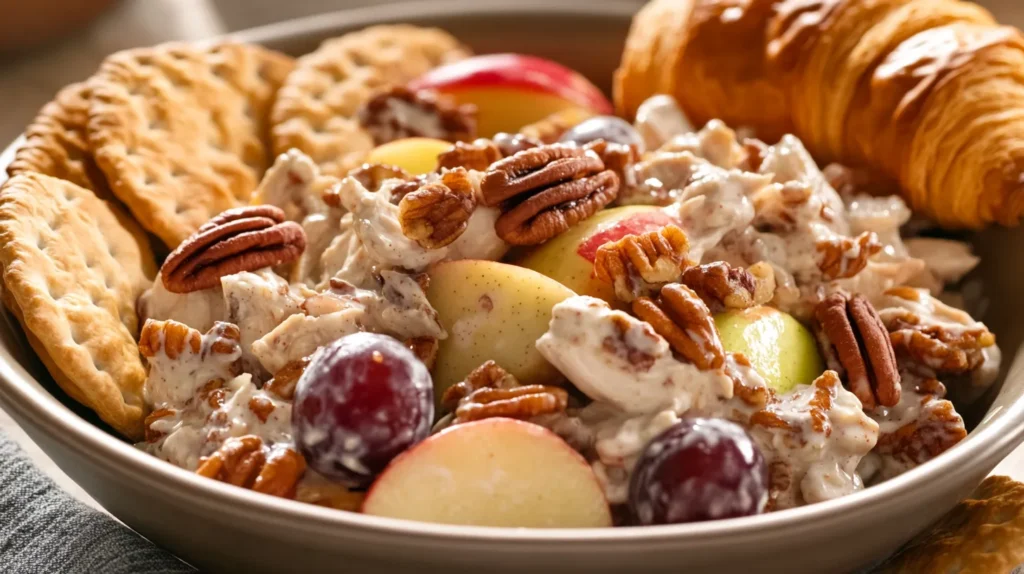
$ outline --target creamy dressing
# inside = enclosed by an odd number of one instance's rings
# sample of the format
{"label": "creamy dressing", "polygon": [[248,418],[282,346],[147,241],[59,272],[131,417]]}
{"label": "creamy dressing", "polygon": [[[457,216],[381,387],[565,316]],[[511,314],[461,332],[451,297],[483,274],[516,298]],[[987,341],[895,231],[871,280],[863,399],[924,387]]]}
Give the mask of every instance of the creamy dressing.
{"label": "creamy dressing", "polygon": [[151,287],[140,295],[137,305],[141,325],[150,319],[159,321],[174,320],[189,326],[202,332],[209,330],[215,322],[227,320],[227,311],[222,290],[218,287],[185,293],[176,293],[169,291],[164,287],[161,277],[159,275]]}
{"label": "creamy dressing", "polygon": [[[173,319],[205,332],[222,320],[238,325],[238,338],[227,337],[221,325],[169,356],[163,348],[150,360],[144,395],[152,411],[144,450],[190,470],[229,438],[253,433],[270,446],[290,445],[291,403],[259,387],[271,374],[343,336],[361,331],[380,332],[401,339],[448,337],[416,276],[438,261],[462,259],[499,260],[510,248],[493,230],[501,210],[477,205],[462,236],[445,248],[425,249],[402,233],[394,191],[404,180],[386,179],[377,191],[369,191],[356,179],[323,177],[308,156],[294,150],[279,156],[256,192],[258,200],[279,206],[307,232],[307,247],[287,281],[269,269],[223,276],[220,287],[184,294],[169,293],[158,280],[138,301],[142,319]],[[779,509],[836,498],[864,487],[864,482],[887,479],[929,459],[934,445],[902,440],[911,425],[926,426],[950,445],[958,441],[963,424],[939,391],[905,384],[900,404],[865,414],[858,399],[828,373],[783,395],[773,395],[762,377],[742,357],[728,353],[722,366],[703,370],[681,358],[650,325],[593,297],[574,296],[554,306],[548,331],[536,341],[536,349],[592,402],[585,406],[529,419],[554,431],[587,457],[611,504],[625,503],[631,471],[650,440],[686,416],[722,417],[746,427],[772,472],[770,508]],[[964,243],[900,236],[911,213],[899,197],[839,196],[797,138],[787,136],[774,146],[745,141],[719,120],[696,132],[671,97],[659,95],[640,106],[635,126],[650,150],[633,168],[637,183],[623,190],[618,202],[655,204],[687,233],[692,260],[747,266],[764,260],[774,268],[777,285],[773,305],[804,320],[819,299],[835,289],[866,295],[885,319],[907,312],[955,334],[985,328],[964,312],[944,304],[923,289],[887,295],[886,290],[904,284],[936,290],[959,279],[978,263]],[[983,390],[999,372],[999,349],[993,346],[980,350],[982,359],[965,384]],[[843,242],[866,232],[875,232],[883,248],[855,275],[850,265],[860,254],[860,244]],[[844,244],[839,274],[853,277],[828,281],[821,269],[821,242]],[[483,313],[460,319],[451,329],[458,340],[472,340],[487,318]],[[417,112],[398,105],[390,113],[407,124]],[[477,195],[481,172],[469,172]]]}

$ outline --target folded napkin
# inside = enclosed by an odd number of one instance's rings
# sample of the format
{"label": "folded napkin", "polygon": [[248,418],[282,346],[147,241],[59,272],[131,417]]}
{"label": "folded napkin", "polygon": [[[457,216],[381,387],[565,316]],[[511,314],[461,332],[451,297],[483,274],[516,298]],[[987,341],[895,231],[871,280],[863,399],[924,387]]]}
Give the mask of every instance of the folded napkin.
{"label": "folded napkin", "polygon": [[195,570],[110,517],[71,497],[40,471],[10,437],[0,431],[0,572],[25,573],[118,573],[131,574],[196,572]]}

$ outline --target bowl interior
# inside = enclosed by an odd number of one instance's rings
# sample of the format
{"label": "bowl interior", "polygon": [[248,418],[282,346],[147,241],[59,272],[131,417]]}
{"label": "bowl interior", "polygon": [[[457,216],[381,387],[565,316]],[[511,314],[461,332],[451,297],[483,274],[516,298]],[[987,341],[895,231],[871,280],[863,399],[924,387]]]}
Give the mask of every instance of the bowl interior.
{"label": "bowl interior", "polygon": [[[616,67],[636,3],[553,0],[542,2],[524,0],[510,5],[480,6],[474,1],[431,2],[374,7],[264,27],[236,35],[298,56],[312,50],[325,38],[373,23],[389,21],[441,26],[450,31],[478,52],[521,52],[551,58],[580,71],[608,91],[612,73]],[[963,283],[973,315],[983,318],[997,335],[1003,351],[1003,370],[999,383],[964,414],[974,432],[964,443],[980,443],[979,432],[991,426],[977,452],[1005,454],[1011,443],[1015,444],[1021,432],[1013,423],[1021,418],[1020,407],[1010,408],[1024,390],[1024,367],[1018,359],[1024,331],[1017,299],[1024,281],[1015,264],[1015,250],[1024,247],[1024,231],[995,229],[964,237],[973,243],[984,261]],[[90,412],[70,399],[58,388],[30,348],[17,321],[5,312],[0,329],[0,358],[6,355],[31,377],[22,377],[17,369],[7,372],[0,386],[0,397],[16,395],[10,390],[41,386],[67,408],[59,416],[81,417],[113,434]],[[910,491],[928,470],[912,474],[868,491],[876,502],[887,490],[893,493]],[[51,417],[50,424],[54,425],[54,400],[48,397],[22,401],[26,416]],[[112,451],[125,460],[136,460],[143,455],[126,444]],[[0,172],[9,163],[17,142],[0,156]],[[943,463],[943,470],[953,471],[957,464],[970,460],[960,456]],[[756,517],[757,526],[783,518],[770,516]],[[825,503],[812,512],[821,515],[831,503]],[[718,527],[701,527],[708,535],[718,531]],[[698,532],[681,526],[671,532]],[[1012,363],[1017,363],[1014,374],[1005,376]],[[31,401],[48,403],[35,410]],[[801,517],[810,517],[810,509],[802,509]],[[261,497],[254,495],[248,498],[255,504]],[[842,507],[853,510],[849,501],[844,501]],[[645,529],[627,529],[634,534]],[[868,496],[864,492],[848,498]],[[419,527],[409,524],[409,532]]]}

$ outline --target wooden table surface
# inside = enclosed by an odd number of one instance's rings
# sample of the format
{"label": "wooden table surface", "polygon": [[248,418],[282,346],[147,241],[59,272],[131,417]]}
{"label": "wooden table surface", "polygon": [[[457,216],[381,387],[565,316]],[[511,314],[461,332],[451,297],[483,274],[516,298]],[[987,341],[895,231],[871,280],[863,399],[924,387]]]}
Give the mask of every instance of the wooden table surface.
{"label": "wooden table surface", "polygon": [[[0,57],[0,94],[5,112],[0,116],[0,141],[7,142],[17,136],[42,104],[63,85],[86,78],[105,55],[119,49],[174,39],[197,39],[227,31],[354,4],[371,4],[374,0],[292,0],[285,2],[278,0],[124,0],[117,8],[106,14],[87,30],[55,46],[16,57]],[[0,428],[18,441],[40,467],[65,489],[86,502],[98,507],[95,502],[51,461],[4,412],[0,409]],[[1024,26],[1024,0],[986,0],[979,2],[991,9],[1003,22]],[[1024,446],[1013,453],[996,468],[994,474],[1006,474],[1024,482]]]}

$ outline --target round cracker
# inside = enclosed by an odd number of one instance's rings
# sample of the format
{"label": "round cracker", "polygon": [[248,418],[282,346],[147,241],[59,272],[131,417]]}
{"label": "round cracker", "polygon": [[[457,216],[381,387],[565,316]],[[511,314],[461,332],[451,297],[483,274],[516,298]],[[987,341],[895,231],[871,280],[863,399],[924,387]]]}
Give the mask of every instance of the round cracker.
{"label": "round cracker", "polygon": [[132,235],[138,245],[142,259],[143,281],[139,287],[139,294],[155,276],[157,270],[148,237],[136,221],[124,210],[122,205],[112,193],[102,172],[96,164],[88,140],[87,131],[90,91],[85,82],[67,86],[56,95],[55,99],[44,106],[25,132],[26,141],[17,151],[14,159],[7,170],[11,177],[23,173],[37,173],[66,180],[95,193],[97,197],[108,202],[117,219]]}
{"label": "round cracker", "polygon": [[172,249],[214,215],[247,202],[269,162],[267,147],[269,111],[278,89],[294,63],[286,56],[252,45],[226,42],[203,47],[174,43],[120,52],[109,57],[90,81],[91,96],[88,134],[97,162],[110,183],[115,195],[125,203],[141,224]]}
{"label": "round cracker", "polygon": [[373,137],[360,126],[356,113],[378,90],[408,82],[437,66],[467,57],[470,52],[444,30],[406,25],[386,25],[368,28],[326,41],[314,52],[300,58],[281,89],[271,115],[273,152],[280,155],[295,147],[310,156],[326,175],[342,177],[374,147]]}
{"label": "round cracker", "polygon": [[3,269],[4,301],[22,324],[30,342],[56,381],[71,397],[97,412],[103,420],[130,438],[141,437],[144,412],[142,389],[146,375],[133,335],[138,329],[135,301],[142,265],[141,255],[130,233],[119,222],[108,204],[85,189],[70,182],[35,173],[15,175],[0,190],[0,263]]}

